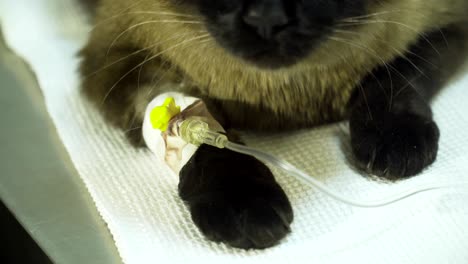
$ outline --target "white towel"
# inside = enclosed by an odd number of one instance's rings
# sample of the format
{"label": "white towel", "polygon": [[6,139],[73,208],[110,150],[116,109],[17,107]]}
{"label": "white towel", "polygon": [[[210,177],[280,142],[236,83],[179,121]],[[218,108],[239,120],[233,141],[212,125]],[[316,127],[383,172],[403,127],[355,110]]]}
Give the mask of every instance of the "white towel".
{"label": "white towel", "polygon": [[[125,140],[123,133],[107,126],[97,111],[79,96],[76,52],[85,41],[89,27],[72,0],[2,0],[0,4],[0,19],[8,43],[15,51],[29,62],[37,77],[44,94],[47,107],[61,138],[103,218],[107,223],[123,260],[127,263],[234,263],[375,263],[447,263],[468,264],[468,200],[467,189],[451,189],[426,193],[383,208],[373,209],[360,209],[341,204],[285,175],[276,171],[276,177],[287,193],[295,210],[295,217],[291,234],[279,246],[263,251],[243,251],[207,241],[192,223],[188,211],[177,195],[176,188],[178,181],[149,151],[133,149]],[[467,179],[468,169],[468,75],[444,91],[434,102],[434,112],[442,133],[438,162],[417,178],[391,185],[371,181],[354,172],[347,163],[340,138],[345,130],[340,124],[278,136],[248,136],[248,142],[252,145],[280,156],[292,162],[343,194],[364,200],[392,194],[404,189],[435,181],[455,182]]]}

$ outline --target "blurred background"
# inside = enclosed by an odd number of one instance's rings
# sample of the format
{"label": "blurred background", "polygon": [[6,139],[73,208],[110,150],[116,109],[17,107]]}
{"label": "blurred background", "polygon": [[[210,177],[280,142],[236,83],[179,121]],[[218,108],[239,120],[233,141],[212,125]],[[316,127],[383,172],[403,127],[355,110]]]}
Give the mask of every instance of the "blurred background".
{"label": "blurred background", "polygon": [[[12,52],[6,44],[1,31],[2,12],[0,10],[0,263],[120,263],[121,261],[107,227],[99,215],[84,185],[74,168],[60,140],[45,108],[44,101],[34,74],[26,63]],[[3,8],[9,4],[2,1]]]}

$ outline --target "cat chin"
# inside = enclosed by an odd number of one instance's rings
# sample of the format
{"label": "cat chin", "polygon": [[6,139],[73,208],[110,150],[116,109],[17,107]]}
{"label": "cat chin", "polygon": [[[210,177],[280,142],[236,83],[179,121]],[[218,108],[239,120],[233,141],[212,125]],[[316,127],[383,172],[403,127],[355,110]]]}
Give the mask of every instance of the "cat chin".
{"label": "cat chin", "polygon": [[245,57],[242,58],[245,62],[254,66],[262,70],[278,70],[282,69],[289,68],[299,63],[300,61],[299,59],[284,57],[279,57],[269,56],[265,54],[266,55],[261,55]]}
{"label": "cat chin", "polygon": [[268,71],[287,70],[296,70],[301,67],[305,66],[306,67],[329,67],[340,64],[351,58],[345,54],[338,56],[333,56],[329,53],[325,52],[321,52],[321,50],[317,48],[317,52],[313,52],[309,55],[302,58],[292,57],[288,57],[276,56],[267,54],[263,54],[247,56],[237,56],[241,61],[247,65],[253,66],[260,70]]}

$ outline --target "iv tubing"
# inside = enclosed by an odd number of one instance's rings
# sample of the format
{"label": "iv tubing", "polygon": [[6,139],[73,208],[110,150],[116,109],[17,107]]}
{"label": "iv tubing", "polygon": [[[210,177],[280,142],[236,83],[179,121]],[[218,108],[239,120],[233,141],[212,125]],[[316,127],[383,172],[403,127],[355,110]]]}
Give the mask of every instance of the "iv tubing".
{"label": "iv tubing", "polygon": [[201,120],[189,118],[179,124],[179,131],[181,136],[185,141],[196,145],[205,144],[220,148],[226,148],[230,150],[255,157],[265,162],[272,164],[290,174],[309,186],[314,187],[331,197],[346,204],[357,207],[368,208],[382,207],[394,203],[423,192],[439,189],[459,187],[464,185],[468,185],[468,182],[464,182],[452,184],[426,184],[415,190],[409,190],[383,199],[367,202],[362,202],[350,199],[332,190],[322,183],[306,173],[297,168],[288,162],[272,155],[259,150],[235,143],[229,141],[225,134],[210,130],[208,124]]}
{"label": "iv tubing", "polygon": [[381,207],[398,202],[404,199],[420,193],[432,190],[454,187],[461,185],[465,185],[468,183],[463,183],[455,185],[454,184],[436,185],[426,185],[421,187],[416,190],[409,190],[393,196],[378,200],[367,202],[362,202],[350,199],[339,194],[331,190],[324,184],[302,171],[286,161],[264,152],[228,141],[225,146],[226,148],[244,154],[253,156],[259,159],[274,165],[279,168],[287,172],[308,185],[315,187],[324,193],[333,198],[347,204],[357,207],[370,208]]}

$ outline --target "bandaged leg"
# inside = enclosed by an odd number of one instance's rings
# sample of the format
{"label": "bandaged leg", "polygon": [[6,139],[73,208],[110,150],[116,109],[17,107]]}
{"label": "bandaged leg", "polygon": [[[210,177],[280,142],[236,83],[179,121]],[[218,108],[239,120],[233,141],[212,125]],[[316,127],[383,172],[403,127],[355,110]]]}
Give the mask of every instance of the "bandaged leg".
{"label": "bandaged leg", "polygon": [[215,120],[201,100],[197,98],[184,95],[180,93],[172,92],[159,95],[149,104],[146,110],[143,125],[143,136],[147,147],[167,164],[176,175],[178,175],[182,167],[186,164],[196,151],[198,147],[188,143],[181,138],[179,134],[179,125],[185,120],[190,117],[200,118],[209,125],[210,129],[220,132],[224,132],[222,126]]}

